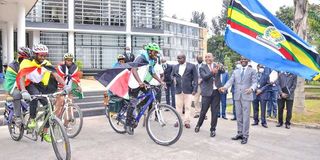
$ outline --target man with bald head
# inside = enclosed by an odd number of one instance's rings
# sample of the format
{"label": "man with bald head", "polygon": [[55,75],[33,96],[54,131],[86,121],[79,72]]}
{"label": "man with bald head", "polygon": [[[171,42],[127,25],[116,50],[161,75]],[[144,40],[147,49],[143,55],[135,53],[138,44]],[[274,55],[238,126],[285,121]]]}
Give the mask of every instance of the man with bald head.
{"label": "man with bald head", "polygon": [[[181,53],[177,55],[177,59],[179,64],[175,66],[174,67],[171,76],[174,81],[175,86],[176,90],[176,97],[175,95],[176,103],[176,109],[182,118],[184,122],[184,124],[186,128],[190,128],[191,105],[193,95],[195,95],[197,91],[198,83],[198,75],[196,67],[193,63],[186,62],[186,58],[185,54]],[[183,106],[185,107],[185,113],[184,115],[182,114]],[[178,127],[178,123],[174,126]]]}
{"label": "man with bald head", "polygon": [[202,106],[199,119],[196,127],[195,128],[195,133],[199,132],[204,120],[209,107],[211,108],[211,120],[210,137],[215,137],[216,133],[215,134],[217,124],[219,108],[220,108],[220,94],[218,88],[222,87],[221,78],[221,74],[225,72],[223,68],[223,67],[216,63],[214,63],[214,57],[212,53],[208,53],[205,55],[205,59],[206,65],[201,65],[203,66],[199,69],[200,73],[200,76],[202,80],[201,86]]}

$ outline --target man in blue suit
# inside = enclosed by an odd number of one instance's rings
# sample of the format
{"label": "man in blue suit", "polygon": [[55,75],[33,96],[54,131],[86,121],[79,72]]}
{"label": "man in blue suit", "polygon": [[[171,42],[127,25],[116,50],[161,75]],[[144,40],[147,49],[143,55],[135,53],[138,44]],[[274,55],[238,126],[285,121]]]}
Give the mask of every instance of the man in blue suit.
{"label": "man in blue suit", "polygon": [[[228,92],[227,91],[225,92],[220,94],[220,101],[221,101],[220,105],[220,109],[218,115],[219,118],[220,116],[224,119],[227,120],[228,118],[226,116],[227,97]],[[228,72],[226,68],[225,67],[225,72],[221,74],[221,80],[222,86],[224,86],[228,80],[229,78]]]}
{"label": "man in blue suit", "polygon": [[254,98],[253,105],[253,114],[254,123],[251,125],[254,126],[259,124],[259,108],[262,108],[261,109],[261,124],[264,128],[268,128],[266,120],[266,104],[269,98],[269,94],[268,89],[270,85],[268,84],[269,78],[269,76],[268,71],[265,70],[263,66],[259,64],[257,67],[258,72],[257,73],[256,78],[257,76],[257,88],[255,92],[255,94],[253,94]]}

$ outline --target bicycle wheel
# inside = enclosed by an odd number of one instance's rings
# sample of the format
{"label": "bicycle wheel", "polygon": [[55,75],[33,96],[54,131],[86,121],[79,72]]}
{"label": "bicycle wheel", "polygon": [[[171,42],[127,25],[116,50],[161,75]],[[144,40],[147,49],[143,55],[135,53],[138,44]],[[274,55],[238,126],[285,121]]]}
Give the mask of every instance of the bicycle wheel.
{"label": "bicycle wheel", "polygon": [[51,118],[49,123],[50,125],[50,132],[52,140],[52,145],[56,156],[58,160],[70,160],[71,158],[71,150],[70,145],[69,138],[62,123],[57,117],[52,117],[54,118]]}
{"label": "bicycle wheel", "polygon": [[157,106],[158,110],[156,110],[156,106],[153,107],[149,112],[147,116],[146,125],[146,129],[148,134],[152,140],[156,143],[160,145],[167,146],[171,145],[177,142],[181,136],[183,129],[182,121],[181,118],[174,108],[168,105],[164,104],[158,104]]}
{"label": "bicycle wheel", "polygon": [[106,109],[106,115],[111,126],[114,131],[121,134],[127,133],[126,132],[124,128],[126,119],[126,109],[122,108],[120,112],[119,113],[110,111],[107,106]]}
{"label": "bicycle wheel", "polygon": [[68,112],[66,108],[64,108],[62,116],[62,123],[64,124],[67,134],[69,138],[73,138],[77,136],[80,132],[82,128],[83,124],[83,115],[81,110],[79,106],[75,104],[69,104],[69,110]]}
{"label": "bicycle wheel", "polygon": [[11,137],[14,141],[18,141],[22,139],[24,132],[24,128],[22,123],[20,126],[21,127],[16,126],[14,121],[10,123],[8,123],[8,129]]}

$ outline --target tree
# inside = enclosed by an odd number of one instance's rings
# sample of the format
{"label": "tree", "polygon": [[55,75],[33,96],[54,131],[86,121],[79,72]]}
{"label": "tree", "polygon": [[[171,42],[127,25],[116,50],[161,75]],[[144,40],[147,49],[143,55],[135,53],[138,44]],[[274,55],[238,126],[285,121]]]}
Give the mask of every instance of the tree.
{"label": "tree", "polygon": [[[308,6],[308,0],[294,0],[294,5],[295,9],[294,16],[294,29],[297,34],[302,38],[306,40],[307,38],[307,26],[308,10],[307,12]],[[305,81],[303,78],[299,77],[298,76],[296,91],[295,89],[294,106],[296,109],[297,113],[302,113],[304,111],[305,105],[305,86],[304,88]]]}
{"label": "tree", "polygon": [[294,20],[294,9],[293,7],[283,6],[281,7],[280,7],[279,11],[276,12],[276,16],[283,22],[293,30]]}
{"label": "tree", "polygon": [[191,22],[199,24],[200,27],[207,28],[207,22],[205,20],[205,16],[204,12],[201,12],[201,13],[197,11],[193,11],[192,14]]}
{"label": "tree", "polygon": [[214,17],[211,21],[212,25],[212,29],[211,27],[212,32],[216,35],[223,35],[226,27],[227,25],[227,19],[228,7],[230,3],[231,0],[223,0],[223,4],[222,5],[223,9],[221,11],[220,15],[218,17]]}

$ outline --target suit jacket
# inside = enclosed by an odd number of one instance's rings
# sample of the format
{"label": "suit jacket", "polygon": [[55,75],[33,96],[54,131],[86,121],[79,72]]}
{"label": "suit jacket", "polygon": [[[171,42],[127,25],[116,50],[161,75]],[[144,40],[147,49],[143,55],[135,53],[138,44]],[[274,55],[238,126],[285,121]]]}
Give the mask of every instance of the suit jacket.
{"label": "suit jacket", "polygon": [[[269,76],[268,72],[264,71],[263,73],[258,73],[256,74],[257,80],[257,86],[256,90],[258,90],[258,89],[262,91],[262,93],[260,95],[256,96],[256,92],[255,90],[254,99],[259,98],[262,100],[268,100],[270,96],[269,95],[270,93],[269,92],[270,84],[268,83],[269,81]],[[260,75],[260,79],[259,77]]]}
{"label": "suit jacket", "polygon": [[294,93],[297,83],[297,76],[292,74],[290,74],[280,73],[279,76],[277,83],[278,88],[279,92],[279,94],[282,93],[284,88],[288,88],[287,89],[289,92],[289,97],[286,99],[291,100],[295,99],[294,98]]}
{"label": "suit jacket", "polygon": [[174,66],[173,70],[171,74],[172,79],[175,79],[176,85],[175,83],[176,90],[176,94],[184,93],[185,94],[192,94],[192,92],[197,92],[198,82],[198,75],[197,70],[194,64],[193,64],[186,62],[186,68],[182,77],[179,74],[179,68],[180,64]]}
{"label": "suit jacket", "polygon": [[133,53],[130,53],[129,57],[126,53],[122,54],[125,56],[125,62],[128,63],[129,62],[133,62],[135,59],[135,57]]}
{"label": "suit jacket", "polygon": [[173,69],[173,65],[168,64],[167,63],[165,68],[164,66],[164,82],[167,84],[172,84],[173,82],[171,75]]}
{"label": "suit jacket", "polygon": [[254,91],[255,91],[257,86],[256,71],[248,66],[244,73],[242,80],[241,78],[242,66],[241,68],[234,71],[231,77],[228,81],[224,86],[225,88],[229,88],[230,87],[234,84],[234,100],[238,100],[253,101],[253,92],[249,94],[247,94],[246,95],[245,90],[250,88]]}
{"label": "suit jacket", "polygon": [[211,96],[213,92],[213,83],[215,80],[215,84],[218,90],[221,86],[222,88],[221,78],[221,74],[225,72],[224,70],[219,70],[217,74],[213,74],[210,70],[207,64],[205,64],[200,67],[200,77],[202,78],[201,89],[201,95],[204,96]]}

